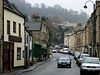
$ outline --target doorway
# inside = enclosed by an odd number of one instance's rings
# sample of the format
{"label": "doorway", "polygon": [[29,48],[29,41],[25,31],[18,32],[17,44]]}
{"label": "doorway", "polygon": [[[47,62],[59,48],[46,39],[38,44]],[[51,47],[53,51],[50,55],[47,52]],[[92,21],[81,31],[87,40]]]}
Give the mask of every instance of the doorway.
{"label": "doorway", "polygon": [[14,66],[14,43],[10,42],[4,42],[4,46],[3,55],[3,71],[6,72],[12,71],[12,70]]}

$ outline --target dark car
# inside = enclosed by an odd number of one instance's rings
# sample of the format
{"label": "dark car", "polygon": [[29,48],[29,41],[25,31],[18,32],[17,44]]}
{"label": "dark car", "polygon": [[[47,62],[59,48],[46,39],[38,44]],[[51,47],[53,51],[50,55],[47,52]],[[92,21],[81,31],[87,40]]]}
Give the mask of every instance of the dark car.
{"label": "dark car", "polygon": [[57,66],[58,68],[63,67],[67,67],[71,68],[71,58],[68,56],[64,57],[60,57],[58,60],[57,58]]}
{"label": "dark car", "polygon": [[90,55],[85,53],[81,53],[81,54],[77,61],[76,61],[78,66],[82,66],[80,65],[82,64],[84,59],[86,58],[84,57],[90,57]]}

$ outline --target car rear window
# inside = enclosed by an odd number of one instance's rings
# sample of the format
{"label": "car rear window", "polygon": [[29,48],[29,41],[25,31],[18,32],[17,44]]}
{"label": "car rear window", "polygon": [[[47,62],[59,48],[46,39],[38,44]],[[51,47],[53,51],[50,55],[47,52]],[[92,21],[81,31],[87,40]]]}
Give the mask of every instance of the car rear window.
{"label": "car rear window", "polygon": [[99,63],[99,59],[89,58],[87,58],[83,61],[86,63]]}

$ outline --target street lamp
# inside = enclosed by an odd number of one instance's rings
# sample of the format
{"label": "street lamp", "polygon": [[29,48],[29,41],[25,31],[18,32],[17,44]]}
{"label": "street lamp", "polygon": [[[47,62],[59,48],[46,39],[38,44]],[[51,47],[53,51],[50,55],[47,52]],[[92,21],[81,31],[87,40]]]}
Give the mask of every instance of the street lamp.
{"label": "street lamp", "polygon": [[85,2],[85,4],[84,8],[87,9],[87,5],[85,5],[89,2],[91,2],[93,5],[93,10],[97,9],[96,8],[94,2],[90,0],[89,0]]}
{"label": "street lamp", "polygon": [[96,22],[95,15],[96,17],[95,13],[96,14],[95,10],[96,12],[96,6],[93,1],[89,0],[87,1],[86,2],[84,7],[86,10],[87,6],[86,4],[89,2],[91,2],[93,5],[93,50],[95,50],[96,40]]}

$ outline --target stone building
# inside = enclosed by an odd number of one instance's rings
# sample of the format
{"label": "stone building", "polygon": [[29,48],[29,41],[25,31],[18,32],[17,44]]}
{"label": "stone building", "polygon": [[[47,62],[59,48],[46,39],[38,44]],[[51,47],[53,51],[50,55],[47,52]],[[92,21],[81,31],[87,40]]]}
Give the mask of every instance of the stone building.
{"label": "stone building", "polygon": [[3,0],[0,0],[0,72],[4,71],[3,70],[3,65],[2,67],[3,63],[2,57],[3,55]]}

